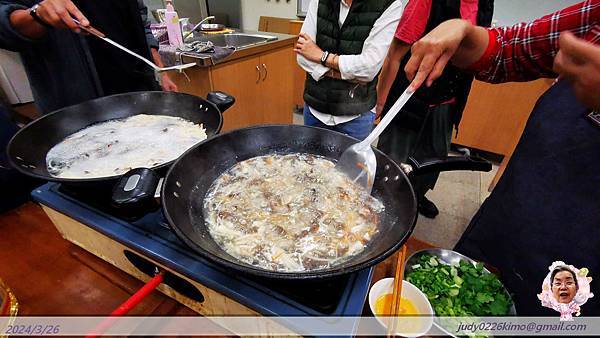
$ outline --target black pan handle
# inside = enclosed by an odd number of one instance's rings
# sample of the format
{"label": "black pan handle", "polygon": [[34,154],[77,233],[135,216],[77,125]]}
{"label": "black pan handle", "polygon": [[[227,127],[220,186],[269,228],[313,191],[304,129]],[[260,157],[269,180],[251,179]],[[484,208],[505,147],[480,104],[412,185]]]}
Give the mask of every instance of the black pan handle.
{"label": "black pan handle", "polygon": [[112,195],[112,205],[119,209],[125,210],[130,214],[142,214],[156,210],[160,206],[154,196],[160,181],[159,175],[153,170],[146,168],[136,168],[125,173],[114,187]]}
{"label": "black pan handle", "polygon": [[453,171],[464,170],[488,172],[492,170],[492,164],[488,161],[480,157],[474,156],[453,156],[442,159],[428,159],[420,161],[412,157],[408,157],[408,162],[414,175],[418,175],[446,171]]}
{"label": "black pan handle", "polygon": [[228,94],[221,91],[212,91],[214,92],[209,92],[207,95],[207,100],[212,103],[215,104],[222,114],[225,111],[229,108],[235,103],[235,98],[232,96]]}

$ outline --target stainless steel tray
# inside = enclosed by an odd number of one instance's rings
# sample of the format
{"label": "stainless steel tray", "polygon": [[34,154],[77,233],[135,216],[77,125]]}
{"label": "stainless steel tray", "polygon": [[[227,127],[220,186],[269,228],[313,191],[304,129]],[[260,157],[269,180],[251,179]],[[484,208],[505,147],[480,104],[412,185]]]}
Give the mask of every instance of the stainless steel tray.
{"label": "stainless steel tray", "polygon": [[[408,274],[413,271],[412,266],[418,263],[420,257],[424,255],[436,256],[444,263],[451,265],[455,265],[462,261],[469,262],[474,265],[478,262],[455,251],[437,248],[433,248],[431,249],[425,249],[415,252],[406,260],[405,273],[404,275],[405,279]],[[456,337],[456,336],[439,325],[434,321],[434,325],[449,336]],[[509,310],[508,316],[515,316],[517,315],[513,300],[513,304]],[[503,288],[506,295],[512,300],[511,295],[503,284]],[[484,267],[484,271],[488,273],[492,273]]]}

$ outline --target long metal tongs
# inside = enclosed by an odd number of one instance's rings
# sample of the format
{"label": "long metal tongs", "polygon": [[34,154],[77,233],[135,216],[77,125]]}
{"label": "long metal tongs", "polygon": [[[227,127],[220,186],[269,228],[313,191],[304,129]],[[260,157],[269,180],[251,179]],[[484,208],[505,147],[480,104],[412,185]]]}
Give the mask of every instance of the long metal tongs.
{"label": "long metal tongs", "polygon": [[88,33],[97,37],[114,46],[135,57],[141,60],[151,67],[157,72],[162,72],[175,70],[180,71],[192,67],[196,65],[195,63],[191,63],[179,65],[168,67],[160,67],[156,66],[153,62],[134,52],[109,38],[103,33],[95,28],[91,26],[83,26],[78,20],[74,19],[73,20],[80,28]]}

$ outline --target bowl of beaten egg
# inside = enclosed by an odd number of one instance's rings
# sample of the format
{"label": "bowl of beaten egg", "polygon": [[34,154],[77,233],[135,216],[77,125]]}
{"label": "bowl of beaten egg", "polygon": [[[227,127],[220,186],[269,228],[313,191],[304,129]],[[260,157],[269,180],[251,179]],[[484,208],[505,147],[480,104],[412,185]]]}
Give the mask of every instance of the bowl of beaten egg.
{"label": "bowl of beaten egg", "polygon": [[[400,312],[396,327],[396,334],[406,337],[417,337],[423,335],[429,331],[433,323],[434,312],[425,294],[424,294],[412,284],[406,281],[403,281]],[[378,281],[372,286],[369,295],[369,303],[371,311],[381,325],[387,328],[390,310],[393,297],[393,286],[394,278],[386,278]],[[403,320],[401,316],[410,316],[410,319]]]}

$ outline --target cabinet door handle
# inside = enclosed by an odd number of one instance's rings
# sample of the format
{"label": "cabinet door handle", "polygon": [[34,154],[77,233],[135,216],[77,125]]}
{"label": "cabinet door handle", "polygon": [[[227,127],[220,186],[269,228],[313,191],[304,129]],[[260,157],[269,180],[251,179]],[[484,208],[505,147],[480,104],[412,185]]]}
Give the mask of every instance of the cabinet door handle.
{"label": "cabinet door handle", "polygon": [[267,77],[268,73],[267,67],[266,64],[263,63],[262,66],[264,68],[265,72],[265,74],[262,80],[265,81]]}
{"label": "cabinet door handle", "polygon": [[261,78],[261,71],[258,65],[256,67],[257,73],[257,77],[256,84],[258,84]]}

